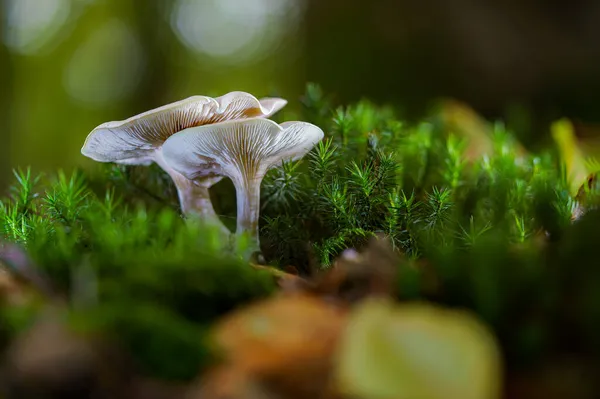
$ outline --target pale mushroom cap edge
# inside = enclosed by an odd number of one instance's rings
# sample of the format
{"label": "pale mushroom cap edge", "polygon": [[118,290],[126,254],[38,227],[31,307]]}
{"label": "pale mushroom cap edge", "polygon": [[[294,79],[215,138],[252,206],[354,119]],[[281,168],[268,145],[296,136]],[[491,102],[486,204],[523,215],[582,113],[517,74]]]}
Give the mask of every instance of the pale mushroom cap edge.
{"label": "pale mushroom cap edge", "polygon": [[239,91],[235,91],[216,98],[201,96],[194,96],[150,110],[121,121],[113,121],[104,123],[96,127],[87,137],[81,150],[82,154],[96,161],[103,162],[114,162],[126,164],[147,164],[152,161],[154,152],[172,135],[187,128],[205,125],[230,120],[235,120],[256,117],[264,118],[270,116],[284,107],[288,103],[285,99],[267,98],[259,100],[251,94]]}
{"label": "pale mushroom cap edge", "polygon": [[286,122],[280,125],[270,120],[262,118],[251,118],[251,119],[231,121],[185,129],[169,138],[163,146],[163,157],[172,169],[190,179],[198,178],[207,163],[219,165],[230,177],[240,171],[250,176],[257,172],[263,172],[283,161],[297,160],[307,154],[324,136],[323,131],[315,125],[305,122]]}

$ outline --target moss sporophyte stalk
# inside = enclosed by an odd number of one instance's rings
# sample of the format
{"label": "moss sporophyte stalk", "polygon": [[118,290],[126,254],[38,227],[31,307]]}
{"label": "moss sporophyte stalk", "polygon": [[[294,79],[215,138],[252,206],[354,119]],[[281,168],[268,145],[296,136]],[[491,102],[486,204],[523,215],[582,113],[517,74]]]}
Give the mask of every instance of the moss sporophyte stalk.
{"label": "moss sporophyte stalk", "polygon": [[[598,364],[600,339],[593,326],[600,325],[600,278],[595,255],[600,244],[595,161],[563,157],[577,152],[560,147],[571,130],[564,120],[556,128],[563,134],[557,145],[536,153],[525,151],[518,143],[519,134],[503,123],[483,123],[476,140],[438,110],[417,122],[408,121],[393,107],[376,105],[365,99],[355,104],[335,104],[317,85],[310,85],[300,101],[289,100],[302,109],[297,122],[276,123],[271,119],[288,101],[235,92],[216,98],[192,97],[122,121],[105,123],[92,131],[81,152],[100,162],[89,169],[36,175],[29,169],[15,171],[14,184],[0,205],[0,264],[10,279],[4,286],[27,286],[34,294],[26,301],[7,294],[3,299],[0,341],[5,348],[40,321],[40,315],[70,326],[79,334],[114,342],[131,358],[137,374],[165,381],[190,381],[210,369],[214,378],[231,378],[251,391],[256,385],[232,372],[258,373],[294,386],[285,375],[306,376],[285,360],[302,354],[305,329],[285,330],[287,315],[297,313],[302,325],[319,327],[325,342],[312,335],[306,354],[327,354],[338,359],[372,358],[379,349],[391,355],[375,376],[353,363],[332,371],[315,363],[303,370],[322,386],[339,377],[351,395],[396,393],[402,388],[438,396],[438,389],[420,391],[419,385],[383,385],[387,368],[401,368],[416,381],[424,377],[413,368],[415,359],[389,341],[383,346],[369,339],[371,329],[398,329],[409,343],[411,327],[403,324],[402,311],[411,315],[416,330],[425,329],[418,347],[437,345],[450,353],[456,345],[468,353],[474,353],[486,373],[478,393],[495,389],[497,360],[487,334],[465,317],[435,310],[442,307],[465,310],[486,326],[499,345],[504,370],[537,370],[546,359],[559,359],[566,353],[582,353],[581,365]],[[473,392],[447,378],[445,362],[430,375],[442,386],[462,394]],[[330,353],[336,342],[359,342],[374,353]],[[430,305],[415,308],[383,302],[364,302],[367,297],[384,295],[392,302],[423,301]],[[456,337],[442,337],[429,328],[439,322],[456,327]],[[267,266],[249,267],[248,258],[259,249]],[[214,351],[214,323],[222,333],[224,352]],[[360,327],[353,336],[343,334],[348,319]],[[223,356],[236,367],[211,369]],[[237,321],[239,317],[250,331],[233,335]],[[352,313],[357,302],[366,314],[365,319]],[[461,336],[473,337],[476,347],[458,341]],[[385,240],[390,248],[372,247],[374,241]],[[41,323],[59,337],[63,330]],[[311,297],[287,297],[287,290]],[[273,350],[255,362],[251,356]],[[279,303],[275,291],[287,298]]]}

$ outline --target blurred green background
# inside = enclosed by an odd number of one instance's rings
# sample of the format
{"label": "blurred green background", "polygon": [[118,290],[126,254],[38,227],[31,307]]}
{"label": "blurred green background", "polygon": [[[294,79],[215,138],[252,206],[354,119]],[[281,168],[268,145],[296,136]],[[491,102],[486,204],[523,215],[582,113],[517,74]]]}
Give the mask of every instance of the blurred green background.
{"label": "blurred green background", "polygon": [[518,126],[528,144],[540,142],[549,121],[564,115],[586,123],[597,123],[600,111],[600,2],[592,0],[379,0],[375,1],[343,0],[0,0],[0,25],[2,36],[0,59],[0,188],[5,188],[13,167],[31,165],[35,172],[90,164],[79,152],[86,135],[101,122],[123,119],[138,113],[194,94],[220,95],[232,90],[249,91],[257,96],[278,95],[289,98],[291,110],[300,106],[298,100],[308,81],[317,82],[340,103],[367,97],[376,102],[393,102],[409,117],[418,118],[435,98],[450,97],[465,101],[487,117],[503,116]]}

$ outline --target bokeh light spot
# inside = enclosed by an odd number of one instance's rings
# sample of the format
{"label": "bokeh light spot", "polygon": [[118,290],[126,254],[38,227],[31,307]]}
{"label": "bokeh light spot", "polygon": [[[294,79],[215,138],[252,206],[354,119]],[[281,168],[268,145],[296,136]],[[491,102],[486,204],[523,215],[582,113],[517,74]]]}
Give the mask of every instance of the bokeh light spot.
{"label": "bokeh light spot", "polygon": [[174,6],[171,21],[172,27],[182,43],[192,50],[224,62],[242,63],[251,61],[267,54],[279,43],[285,34],[297,26],[305,3],[301,0],[177,0]]}
{"label": "bokeh light spot", "polygon": [[71,4],[69,0],[5,0],[6,24],[4,34],[4,43],[15,52],[26,55],[32,55],[37,53],[46,45],[52,41],[68,19],[71,11]]}
{"label": "bokeh light spot", "polygon": [[131,94],[140,83],[144,61],[144,57],[139,40],[129,26],[120,20],[114,19],[107,22],[90,36],[75,52],[65,69],[64,78],[64,86],[70,96],[74,99],[87,106],[103,106],[108,103],[125,98]]}

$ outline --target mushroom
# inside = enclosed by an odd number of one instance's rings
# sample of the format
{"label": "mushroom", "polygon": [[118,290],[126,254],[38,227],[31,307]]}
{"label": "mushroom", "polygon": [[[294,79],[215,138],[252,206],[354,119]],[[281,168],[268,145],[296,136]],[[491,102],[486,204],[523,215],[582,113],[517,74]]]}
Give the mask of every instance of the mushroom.
{"label": "mushroom", "polygon": [[258,224],[260,204],[260,186],[263,178],[268,170],[282,162],[300,159],[314,147],[324,136],[323,131],[317,126],[304,122],[285,122],[280,125],[268,119],[252,118],[244,120],[231,121],[186,129],[170,137],[163,146],[163,156],[169,167],[191,180],[204,179],[207,172],[207,165],[211,165],[211,173],[227,176],[231,179],[236,189],[237,201],[237,225],[236,234],[238,238],[244,234],[248,234],[254,249],[258,250],[259,244]]}
{"label": "mushroom", "polygon": [[286,100],[279,98],[264,98],[260,100],[248,93],[236,91],[214,98],[203,96],[195,96],[151,110],[122,121],[107,122],[96,127],[88,136],[81,151],[83,155],[100,162],[112,162],[129,165],[148,165],[154,162],[170,175],[177,189],[182,212],[186,215],[195,214],[229,232],[219,219],[214,210],[209,195],[209,188],[223,178],[210,172],[211,165],[197,165],[197,167],[205,171],[203,179],[189,180],[169,167],[163,159],[162,148],[165,141],[174,134],[187,128],[211,124],[224,121],[258,117],[265,118],[274,114],[287,104]]}

